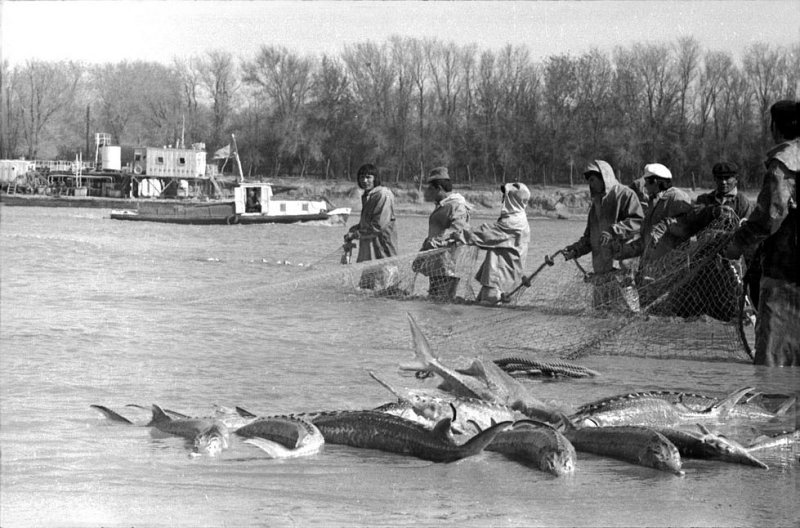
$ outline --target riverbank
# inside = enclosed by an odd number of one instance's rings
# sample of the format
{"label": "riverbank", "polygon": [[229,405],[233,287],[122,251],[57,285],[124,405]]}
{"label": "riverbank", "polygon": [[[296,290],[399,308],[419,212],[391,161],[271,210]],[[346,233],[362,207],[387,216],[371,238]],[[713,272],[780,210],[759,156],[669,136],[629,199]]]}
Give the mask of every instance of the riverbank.
{"label": "riverbank", "polygon": [[[530,185],[531,197],[528,208],[528,217],[544,217],[557,219],[584,218],[591,204],[588,186],[584,185],[566,186],[552,186]],[[319,180],[287,178],[270,181],[274,184],[291,188],[287,195],[297,198],[325,197],[339,207],[351,207],[355,213],[361,209],[361,191],[354,182],[343,180]],[[495,217],[499,212],[501,196],[498,186],[484,184],[482,185],[455,185],[454,190],[460,193],[474,206],[473,215],[477,217]],[[432,205],[424,202],[422,191],[412,184],[387,184],[395,196],[395,210],[401,214],[430,214]],[[705,188],[682,188],[692,198],[711,189]],[[754,202],[757,192],[744,193]]]}
{"label": "riverbank", "polygon": [[[576,215],[583,215],[589,209],[590,199],[587,186],[564,187],[556,186],[532,186],[528,211],[528,215],[533,217],[538,216],[566,219]],[[324,196],[338,207],[350,207],[355,211],[361,211],[361,191],[354,182],[338,180],[321,181],[317,180],[280,179],[270,181],[277,185],[293,188],[286,193],[292,198],[309,198],[315,196]],[[498,186],[480,185],[455,185],[454,190],[462,195],[473,207],[473,214],[477,217],[493,217],[499,213],[501,195]],[[401,214],[430,214],[432,205],[424,201],[422,191],[412,184],[387,184],[395,196],[395,210]]]}

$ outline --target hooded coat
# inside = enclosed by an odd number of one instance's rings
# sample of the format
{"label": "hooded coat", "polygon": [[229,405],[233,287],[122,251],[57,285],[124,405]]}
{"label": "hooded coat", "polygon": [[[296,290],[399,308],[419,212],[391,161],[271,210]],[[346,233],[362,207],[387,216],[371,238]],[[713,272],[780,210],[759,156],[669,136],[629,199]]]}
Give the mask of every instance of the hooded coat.
{"label": "hooded coat", "polygon": [[614,256],[611,244],[601,246],[601,235],[605,230],[621,241],[629,239],[638,234],[644,215],[639,198],[633,189],[619,183],[615,176],[611,167],[606,161],[595,160],[586,170],[595,170],[601,174],[604,186],[602,193],[592,197],[592,203],[589,210],[585,232],[579,241],[571,247],[578,257],[591,252],[594,273],[604,273],[614,269]]}
{"label": "hooded coat", "polygon": [[397,237],[395,225],[394,196],[389,189],[381,185],[362,193],[362,208],[358,227],[359,249],[357,262],[386,258],[397,255]]}
{"label": "hooded coat", "polygon": [[738,257],[749,247],[762,243],[761,257],[762,277],[760,287],[754,363],[773,366],[800,366],[800,260],[800,250],[798,238],[800,234],[800,215],[798,211],[797,179],[800,174],[800,139],[795,139],[778,145],[767,154],[766,172],[755,208],[747,220],[737,231],[726,253],[727,257]]}
{"label": "hooded coat", "polygon": [[530,229],[525,209],[530,198],[530,192],[524,184],[518,183],[505,184],[506,191],[503,195],[503,202],[499,219],[493,223],[484,223],[473,231],[465,231],[465,238],[469,244],[486,250],[486,256],[475,277],[484,287],[494,288],[502,292],[511,290],[520,277],[524,268],[530,237]]}

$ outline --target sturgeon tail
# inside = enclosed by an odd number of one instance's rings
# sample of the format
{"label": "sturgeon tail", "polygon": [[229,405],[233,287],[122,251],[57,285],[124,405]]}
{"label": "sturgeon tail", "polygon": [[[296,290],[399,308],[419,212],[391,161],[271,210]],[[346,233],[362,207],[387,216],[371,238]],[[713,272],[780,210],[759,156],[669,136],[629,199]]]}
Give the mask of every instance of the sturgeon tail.
{"label": "sturgeon tail", "polygon": [[101,413],[108,419],[117,422],[127,424],[134,424],[130,420],[124,417],[112,410],[104,406],[100,405],[91,404],[90,407],[96,409]]}
{"label": "sturgeon tail", "polygon": [[512,421],[505,421],[493,425],[476,435],[464,444],[463,443],[462,448],[465,452],[464,457],[471,456],[478,454],[494,441],[498,434],[512,427],[513,423]]}

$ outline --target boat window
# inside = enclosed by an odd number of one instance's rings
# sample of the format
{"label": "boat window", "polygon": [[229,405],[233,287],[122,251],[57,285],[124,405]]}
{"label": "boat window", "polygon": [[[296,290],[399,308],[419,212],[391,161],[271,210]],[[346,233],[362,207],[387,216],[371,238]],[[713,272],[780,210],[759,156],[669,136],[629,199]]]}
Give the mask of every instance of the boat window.
{"label": "boat window", "polygon": [[141,161],[142,157],[141,154],[137,153],[134,156],[134,160],[137,161]]}
{"label": "boat window", "polygon": [[159,164],[163,164],[164,162],[164,158],[162,156],[158,156],[157,159],[157,163]]}
{"label": "boat window", "polygon": [[308,211],[309,209],[309,204],[307,203],[303,203],[302,206],[302,210],[304,211]]}
{"label": "boat window", "polygon": [[280,211],[282,212],[286,212],[286,205],[285,203],[281,203],[280,206]]}
{"label": "boat window", "polygon": [[186,159],[183,157],[179,157],[179,165],[185,165],[186,163]]}

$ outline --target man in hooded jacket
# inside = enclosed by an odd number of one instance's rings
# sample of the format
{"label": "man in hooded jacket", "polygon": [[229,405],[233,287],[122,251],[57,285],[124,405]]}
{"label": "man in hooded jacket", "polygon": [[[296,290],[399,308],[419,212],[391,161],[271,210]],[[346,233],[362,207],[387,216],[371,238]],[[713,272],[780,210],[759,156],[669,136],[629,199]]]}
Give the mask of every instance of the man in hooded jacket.
{"label": "man in hooded jacket", "polygon": [[594,160],[585,168],[584,175],[589,185],[592,202],[587,219],[587,226],[583,235],[577,242],[565,248],[563,254],[567,261],[592,252],[593,280],[595,285],[594,302],[595,307],[611,307],[617,304],[621,294],[628,309],[638,311],[638,304],[632,284],[632,277],[629,270],[622,270],[616,265],[613,247],[634,237],[639,231],[644,215],[638,196],[632,189],[619,183],[614,174],[612,167],[604,160]]}
{"label": "man in hooded jacket", "polygon": [[461,235],[455,234],[453,238],[487,251],[485,258],[475,277],[482,286],[477,298],[478,302],[493,303],[501,302],[503,293],[509,291],[521,277],[527,254],[530,236],[530,229],[525,209],[530,198],[530,190],[523,183],[511,183],[500,186],[503,196],[500,217],[496,222],[483,224],[474,230],[465,229]]}

